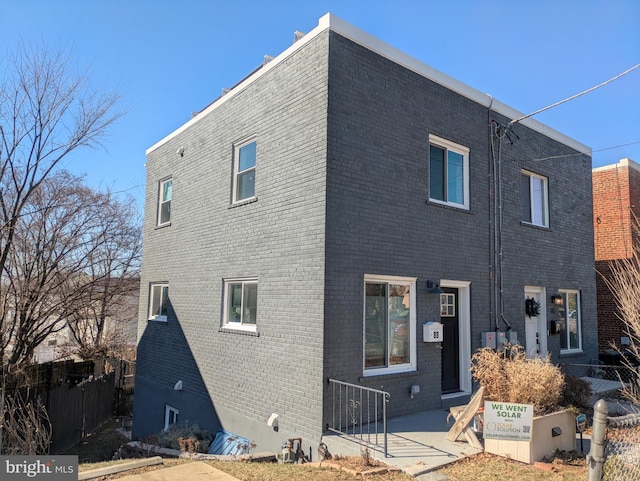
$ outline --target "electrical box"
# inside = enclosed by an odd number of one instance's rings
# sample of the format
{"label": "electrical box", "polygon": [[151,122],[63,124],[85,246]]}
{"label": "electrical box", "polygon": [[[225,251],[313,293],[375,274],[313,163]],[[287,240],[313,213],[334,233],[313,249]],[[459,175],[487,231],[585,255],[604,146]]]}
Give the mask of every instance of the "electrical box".
{"label": "electrical box", "polygon": [[482,332],[481,335],[481,345],[483,348],[487,348],[496,349],[497,346],[496,341],[497,336],[495,331],[488,331],[486,332]]}
{"label": "electrical box", "polygon": [[506,332],[506,339],[511,345],[515,345],[518,344],[518,340],[517,331],[510,330]]}
{"label": "electrical box", "polygon": [[498,331],[499,332],[496,332],[496,336],[497,349],[501,350],[503,349],[506,342],[506,333],[502,331]]}
{"label": "electrical box", "polygon": [[439,322],[435,321],[431,321],[423,324],[423,342],[443,342],[443,325]]}

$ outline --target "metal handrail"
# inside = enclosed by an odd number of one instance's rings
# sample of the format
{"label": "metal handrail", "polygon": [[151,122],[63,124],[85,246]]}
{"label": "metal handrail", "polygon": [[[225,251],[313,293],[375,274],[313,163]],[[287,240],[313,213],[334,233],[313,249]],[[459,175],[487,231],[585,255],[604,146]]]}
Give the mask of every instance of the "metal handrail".
{"label": "metal handrail", "polygon": [[[391,400],[388,392],[333,379],[329,379],[329,383],[332,387],[332,424],[327,428],[332,432],[353,437],[361,443],[374,446],[380,448],[379,437],[381,434],[384,440],[382,445],[384,457],[388,457],[386,404]],[[378,427],[382,423],[382,434]]]}

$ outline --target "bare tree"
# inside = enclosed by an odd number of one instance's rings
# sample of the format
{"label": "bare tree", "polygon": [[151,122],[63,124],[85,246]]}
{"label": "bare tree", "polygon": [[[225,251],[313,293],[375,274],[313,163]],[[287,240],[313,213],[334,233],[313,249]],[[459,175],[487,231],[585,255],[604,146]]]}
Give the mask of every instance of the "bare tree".
{"label": "bare tree", "polygon": [[65,171],[57,171],[44,180],[32,194],[21,217],[15,224],[13,243],[4,266],[4,286],[2,300],[3,342],[0,346],[8,356],[8,363],[14,365],[29,362],[36,347],[52,334],[69,326],[83,357],[92,358],[113,354],[122,344],[120,319],[131,319],[130,304],[136,294],[141,246],[140,226],[132,198],[122,201],[109,193],[97,192],[87,187],[81,178],[72,175]]}
{"label": "bare tree", "polygon": [[[62,160],[79,148],[100,146],[109,126],[121,113],[114,110],[119,97],[110,93],[102,93],[89,87],[87,74],[74,72],[64,54],[21,45],[8,61],[0,63],[0,70],[3,76],[0,80],[0,276],[13,268],[6,265],[12,255],[18,224],[23,216],[34,214],[29,210],[29,203],[43,182],[50,177]],[[0,315],[0,362],[5,361],[5,347],[10,341],[7,336],[6,322],[14,323],[15,309],[5,303],[10,296],[2,295],[3,306]],[[5,290],[11,282],[4,277],[0,277],[0,292]],[[13,332],[14,336],[27,336],[27,333]],[[24,342],[30,342],[29,337],[23,337]],[[40,266],[33,264],[34,269]]]}
{"label": "bare tree", "polygon": [[128,337],[137,318],[140,264],[142,241],[141,223],[133,199],[119,200],[105,193],[99,216],[100,222],[94,224],[92,230],[84,233],[90,239],[84,248],[87,259],[86,283],[77,296],[67,297],[74,304],[69,306],[67,322],[78,348],[77,353],[85,359],[94,359],[109,356],[123,358],[129,342]]}
{"label": "bare tree", "polygon": [[[632,257],[615,260],[609,263],[610,271],[609,275],[600,274],[613,296],[618,310],[617,314],[623,323],[623,332],[629,340],[629,345],[624,348],[613,345],[612,347],[619,352],[622,364],[633,374],[630,382],[623,384],[622,395],[635,404],[640,406],[640,244],[635,243]],[[640,225],[637,219],[633,219],[634,239],[640,235]]]}
{"label": "bare tree", "polygon": [[4,399],[4,406],[0,410],[3,419],[0,448],[5,455],[41,455],[48,454],[52,435],[52,427],[46,409],[37,397],[30,398],[28,389],[15,392]]}

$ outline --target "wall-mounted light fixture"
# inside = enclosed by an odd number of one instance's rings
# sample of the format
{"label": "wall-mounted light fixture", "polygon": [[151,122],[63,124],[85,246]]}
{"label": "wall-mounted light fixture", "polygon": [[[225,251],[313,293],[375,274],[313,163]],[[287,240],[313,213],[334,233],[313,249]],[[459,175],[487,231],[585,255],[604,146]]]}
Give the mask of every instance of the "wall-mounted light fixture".
{"label": "wall-mounted light fixture", "polygon": [[445,292],[442,290],[437,282],[432,280],[427,280],[427,289],[429,293],[434,294],[440,294]]}
{"label": "wall-mounted light fixture", "polygon": [[410,396],[412,400],[416,394],[420,393],[420,386],[416,384],[410,386]]}
{"label": "wall-mounted light fixture", "polygon": [[563,304],[563,298],[561,295],[555,294],[556,295],[552,295],[551,298],[552,303],[556,306],[562,306]]}

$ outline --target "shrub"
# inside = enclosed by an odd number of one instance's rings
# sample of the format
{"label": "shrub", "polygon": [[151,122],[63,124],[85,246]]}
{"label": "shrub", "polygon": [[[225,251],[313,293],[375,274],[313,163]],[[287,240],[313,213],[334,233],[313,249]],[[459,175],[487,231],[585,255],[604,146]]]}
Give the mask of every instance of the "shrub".
{"label": "shrub", "polygon": [[564,382],[564,377],[560,369],[550,362],[550,358],[528,360],[523,347],[519,345],[514,345],[497,352],[489,348],[480,349],[473,355],[471,369],[474,379],[485,388],[486,399],[498,401],[533,405],[535,415],[542,415],[554,411],[561,399]]}
{"label": "shrub", "polygon": [[592,392],[590,385],[587,381],[574,376],[565,374],[565,382],[562,393],[561,404],[568,407],[571,406],[581,409],[587,409],[591,408],[589,402]]}
{"label": "shrub", "polygon": [[166,432],[164,431],[153,436],[157,439],[157,446],[189,452],[196,452],[206,453],[208,450],[213,439],[213,434],[209,431],[196,424],[187,422],[182,422],[170,425]]}

